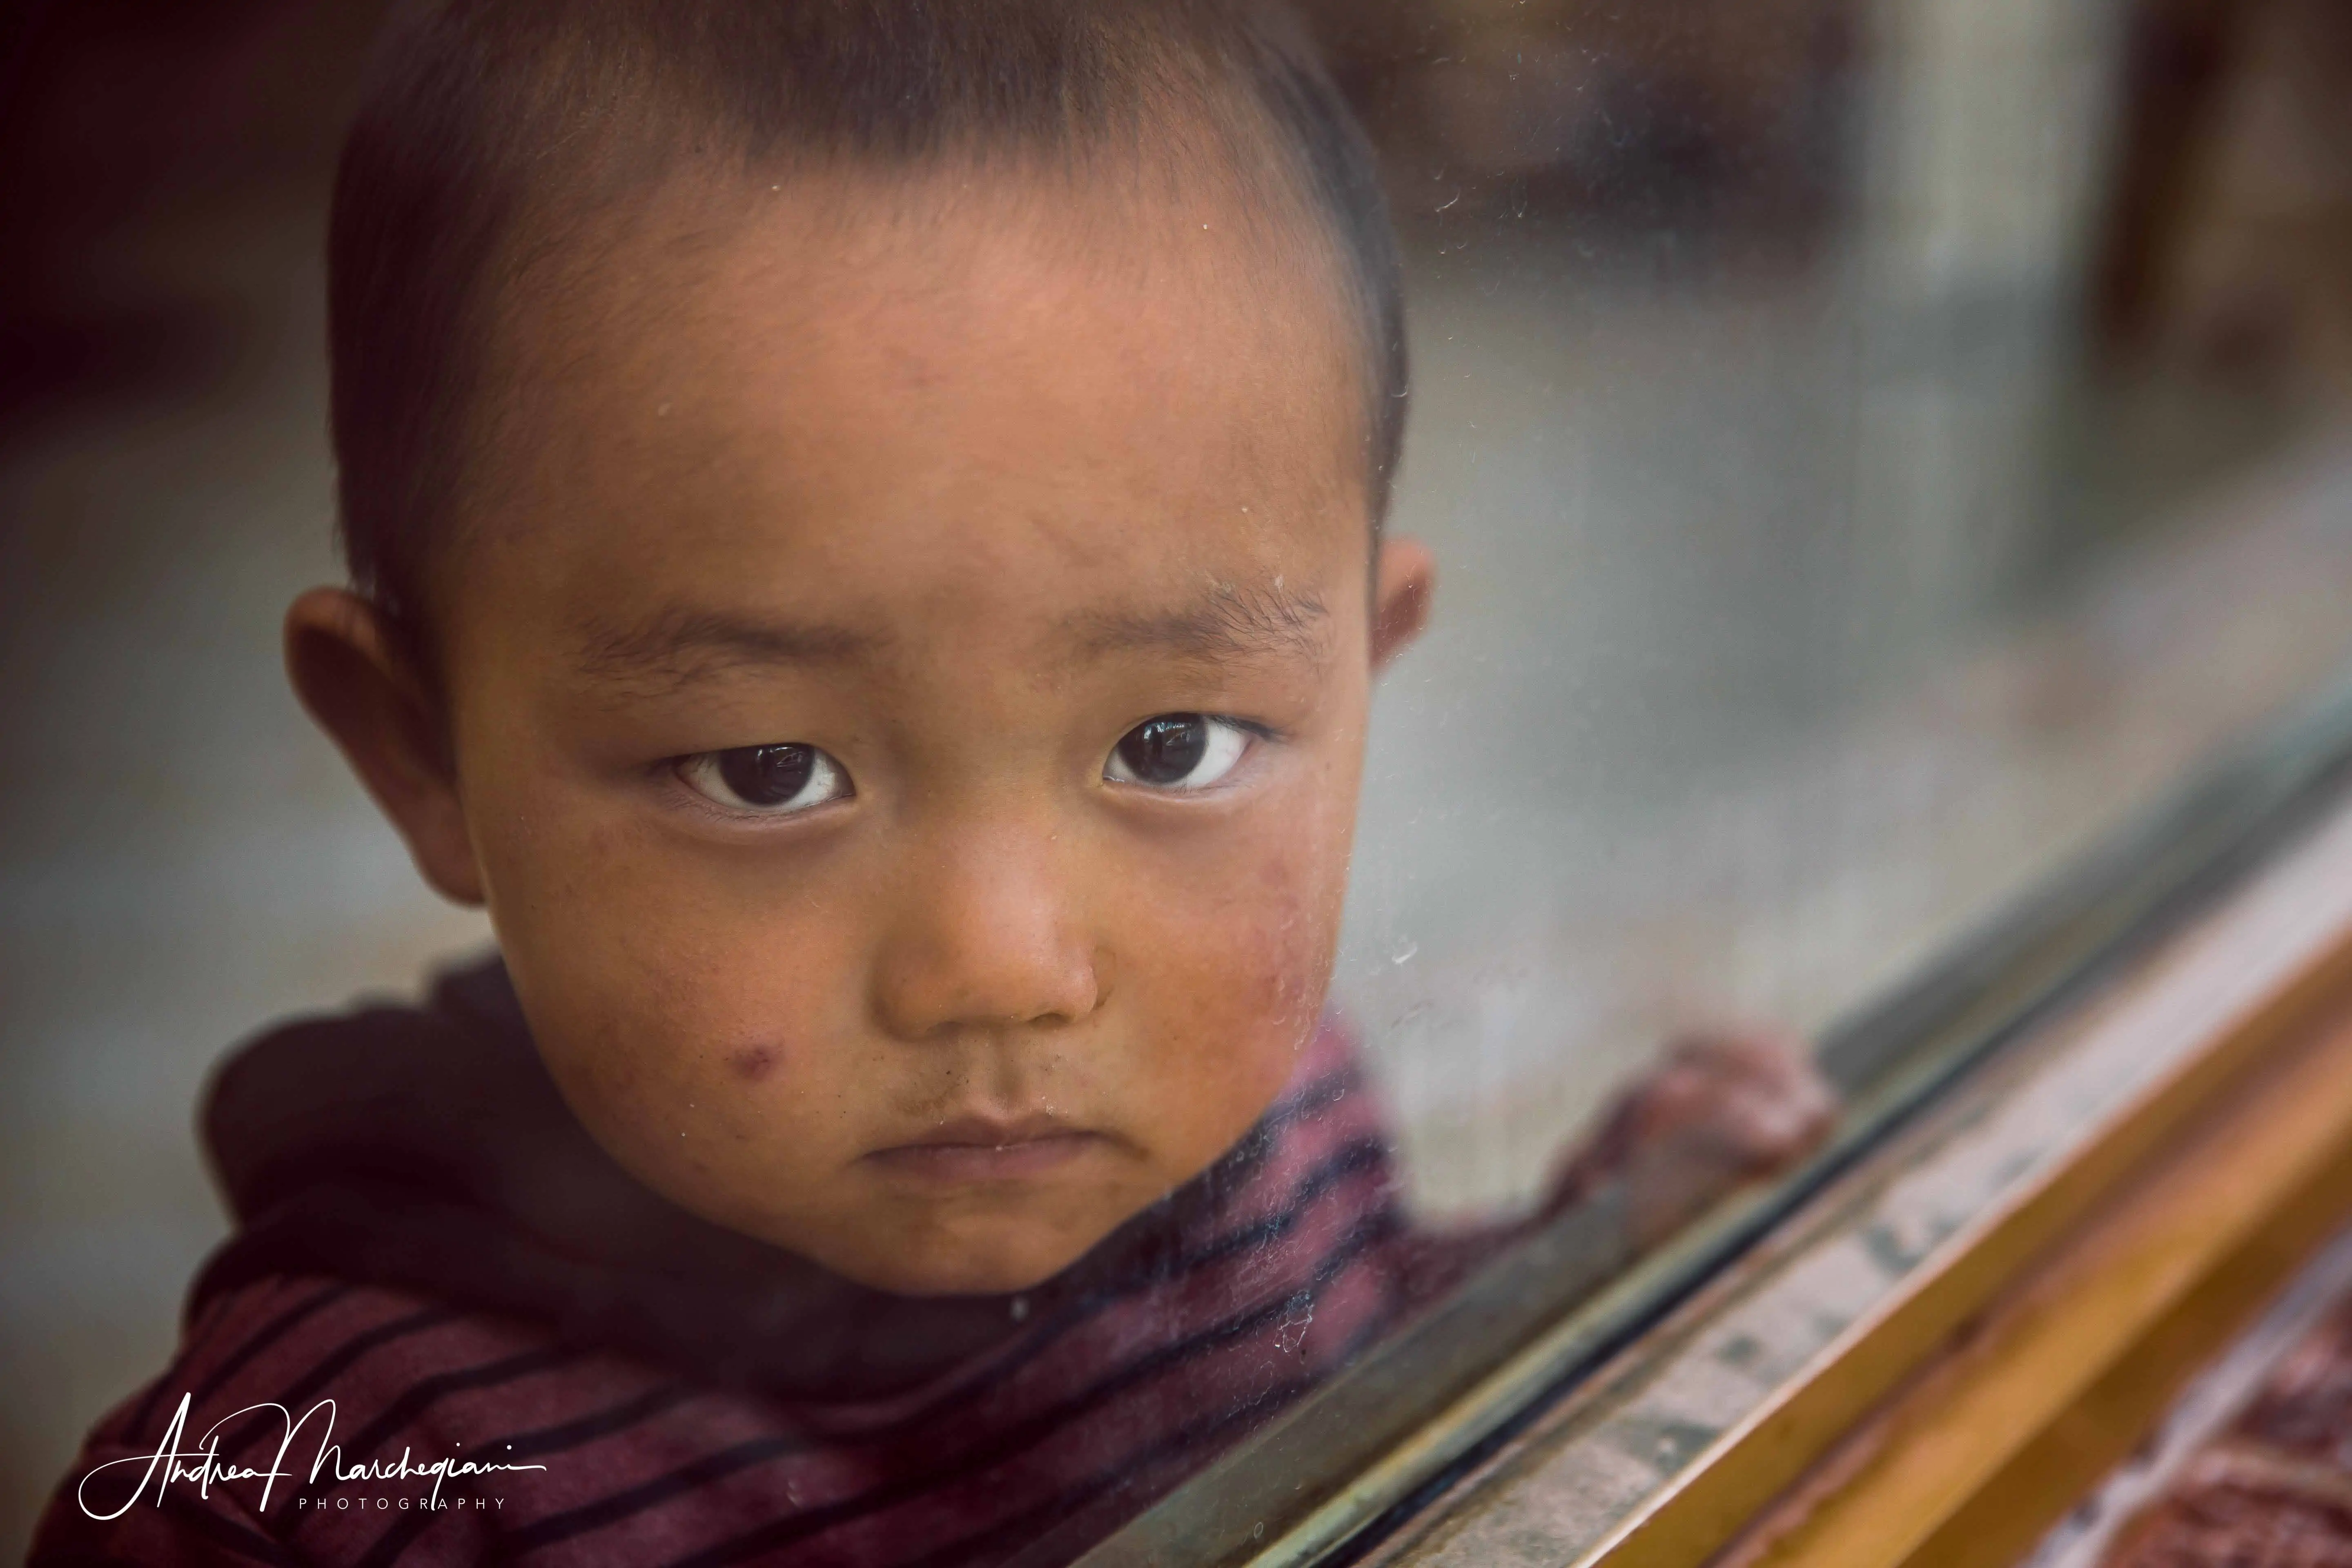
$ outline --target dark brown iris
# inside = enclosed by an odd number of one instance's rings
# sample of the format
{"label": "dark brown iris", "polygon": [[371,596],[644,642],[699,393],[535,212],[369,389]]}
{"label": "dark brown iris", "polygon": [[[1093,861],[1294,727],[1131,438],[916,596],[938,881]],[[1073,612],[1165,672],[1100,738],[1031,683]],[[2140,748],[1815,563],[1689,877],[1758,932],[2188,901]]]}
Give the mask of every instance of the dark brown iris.
{"label": "dark brown iris", "polygon": [[1206,752],[1209,737],[1209,721],[1203,715],[1192,713],[1159,715],[1135,727],[1118,742],[1117,754],[1129,774],[1139,782],[1162,785],[1177,784],[1191,774]]}
{"label": "dark brown iris", "polygon": [[739,799],[751,805],[778,805],[794,799],[807,785],[817,763],[815,749],[804,744],[789,743],[735,748],[719,753],[717,769],[729,790]]}

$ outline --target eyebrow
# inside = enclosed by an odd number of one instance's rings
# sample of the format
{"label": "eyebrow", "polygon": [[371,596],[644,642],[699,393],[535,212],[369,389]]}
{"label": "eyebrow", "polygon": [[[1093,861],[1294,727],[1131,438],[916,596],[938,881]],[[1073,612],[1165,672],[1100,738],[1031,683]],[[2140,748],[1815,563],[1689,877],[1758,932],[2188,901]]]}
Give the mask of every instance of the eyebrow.
{"label": "eyebrow", "polygon": [[870,658],[883,647],[885,639],[876,635],[834,625],[773,620],[707,608],[670,607],[631,626],[589,626],[583,637],[576,662],[583,673],[600,680],[666,689],[740,668],[850,663]]}
{"label": "eyebrow", "polygon": [[1066,623],[1087,655],[1143,649],[1211,665],[1287,656],[1321,662],[1329,648],[1328,608],[1313,592],[1287,588],[1278,577],[1265,586],[1217,583],[1193,603],[1173,610],[1089,612],[1072,617]]}
{"label": "eyebrow", "polygon": [[[888,644],[880,635],[829,624],[781,621],[699,607],[678,605],[625,627],[590,626],[583,632],[575,662],[583,674],[603,682],[661,692],[739,669],[855,663],[871,658]],[[1329,650],[1328,610],[1318,595],[1287,587],[1279,579],[1260,587],[1217,582],[1192,604],[1170,610],[1088,611],[1066,618],[1063,624],[1087,656],[1141,650],[1213,666],[1288,655],[1320,663]]]}

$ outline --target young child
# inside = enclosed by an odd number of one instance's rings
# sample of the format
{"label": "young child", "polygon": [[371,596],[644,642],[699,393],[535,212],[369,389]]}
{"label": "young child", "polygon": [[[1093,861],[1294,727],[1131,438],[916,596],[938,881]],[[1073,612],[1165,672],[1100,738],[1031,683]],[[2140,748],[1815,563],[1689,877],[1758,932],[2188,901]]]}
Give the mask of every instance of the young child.
{"label": "young child", "polygon": [[[443,894],[489,910],[500,958],[444,977],[425,1005],[294,1023],[247,1047],[219,1075],[204,1131],[239,1228],[197,1279],[175,1363],[101,1424],[60,1489],[33,1553],[47,1563],[968,1563],[1001,1560],[1072,1514],[1130,1512],[1456,1279],[1482,1244],[1417,1237],[1400,1216],[1382,1127],[1325,1007],[1374,671],[1415,635],[1431,602],[1428,553],[1381,531],[1406,395],[1397,263],[1366,144],[1291,25],[1251,0],[455,0],[411,14],[387,37],[343,160],[331,235],[333,422],[353,591],[306,594],[287,623],[291,678]],[[1628,1100],[1561,1189],[1654,1169],[1661,1227],[1718,1176],[1785,1160],[1820,1131],[1827,1102],[1795,1057],[1741,1046],[1687,1052]]]}

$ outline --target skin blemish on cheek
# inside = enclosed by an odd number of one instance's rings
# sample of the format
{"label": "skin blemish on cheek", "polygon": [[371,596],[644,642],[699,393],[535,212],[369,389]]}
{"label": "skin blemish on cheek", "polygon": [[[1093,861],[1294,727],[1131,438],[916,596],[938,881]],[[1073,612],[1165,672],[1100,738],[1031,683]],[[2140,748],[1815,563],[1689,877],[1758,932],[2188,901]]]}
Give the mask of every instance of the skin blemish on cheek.
{"label": "skin blemish on cheek", "polygon": [[758,1082],[771,1074],[778,1063],[779,1054],[774,1047],[767,1046],[754,1046],[737,1050],[729,1056],[728,1064],[736,1075],[745,1082]]}

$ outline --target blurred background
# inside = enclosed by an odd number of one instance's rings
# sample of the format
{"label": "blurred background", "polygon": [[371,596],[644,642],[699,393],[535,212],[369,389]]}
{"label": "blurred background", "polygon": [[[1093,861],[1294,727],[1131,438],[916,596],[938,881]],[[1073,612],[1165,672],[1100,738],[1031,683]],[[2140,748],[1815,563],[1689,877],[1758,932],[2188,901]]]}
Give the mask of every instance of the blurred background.
{"label": "blurred background", "polygon": [[[1925,961],[2352,658],[2352,8],[2319,0],[1320,0],[1313,15],[1382,151],[1407,253],[1417,390],[1394,528],[1430,539],[1444,569],[1436,626],[1381,692],[1339,997],[1363,1026],[1401,1120],[1417,1199],[1434,1214],[1523,1202],[1560,1142],[1622,1075],[1680,1030],[1729,1021],[1811,1034]],[[83,1428],[164,1361],[183,1287],[223,1226],[190,1131],[202,1079],[225,1048],[274,1016],[411,986],[430,961],[486,940],[479,920],[438,905],[283,687],[276,621],[293,592],[334,578],[319,248],[335,146],[380,0],[0,0],[0,1552],[14,1556]]]}

